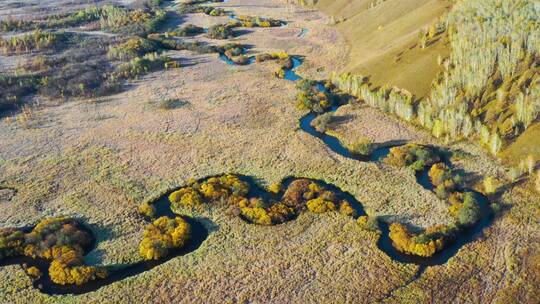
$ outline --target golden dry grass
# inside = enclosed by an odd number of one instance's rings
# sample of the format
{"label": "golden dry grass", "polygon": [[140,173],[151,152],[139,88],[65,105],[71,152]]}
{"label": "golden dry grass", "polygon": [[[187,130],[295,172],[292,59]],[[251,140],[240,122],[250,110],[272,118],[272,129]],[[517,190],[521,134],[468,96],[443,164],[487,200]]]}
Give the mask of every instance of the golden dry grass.
{"label": "golden dry grass", "polygon": [[404,88],[418,96],[424,96],[429,92],[431,83],[440,70],[437,61],[439,55],[443,58],[449,55],[449,51],[446,41],[439,41],[425,49],[420,49],[417,44],[419,30],[427,27],[451,7],[451,1],[443,0],[388,0],[373,8],[368,7],[372,0],[349,1],[345,0],[320,0],[316,7],[326,14],[333,16],[339,23],[335,26],[346,39],[350,49],[347,64],[345,71],[352,72],[371,77],[372,82],[377,85],[389,84],[397,87]]}

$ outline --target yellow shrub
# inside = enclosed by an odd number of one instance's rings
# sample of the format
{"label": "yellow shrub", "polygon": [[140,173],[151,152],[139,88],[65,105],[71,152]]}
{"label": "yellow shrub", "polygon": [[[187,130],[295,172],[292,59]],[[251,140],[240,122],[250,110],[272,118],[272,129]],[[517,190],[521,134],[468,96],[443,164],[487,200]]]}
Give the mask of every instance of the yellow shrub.
{"label": "yellow shrub", "polygon": [[390,226],[390,232],[389,236],[392,241],[393,246],[398,250],[402,252],[419,256],[425,257],[429,257],[436,253],[436,252],[444,247],[444,241],[442,237],[433,240],[433,239],[422,242],[414,241],[417,236],[409,232],[407,228],[403,225],[398,223],[392,223]]}
{"label": "yellow shrub", "polygon": [[496,192],[500,187],[502,183],[501,181],[496,178],[489,176],[490,177],[486,177],[483,181],[483,189],[485,194],[492,194]]}
{"label": "yellow shrub", "polygon": [[362,229],[373,231],[377,231],[379,230],[378,223],[377,219],[375,217],[361,216],[357,219],[357,222]]}
{"label": "yellow shrub", "polygon": [[181,67],[181,65],[179,61],[172,60],[170,61],[165,62],[164,66],[166,69],[179,68]]}
{"label": "yellow shrub", "polygon": [[345,201],[342,201],[340,205],[339,210],[340,213],[348,216],[355,217],[357,214],[356,210],[353,208],[349,202],[344,200]]}
{"label": "yellow shrub", "polygon": [[203,203],[201,196],[198,192],[198,191],[190,187],[185,187],[173,192],[169,196],[169,201],[174,204],[180,204],[186,206],[194,206],[199,205]]}
{"label": "yellow shrub", "polygon": [[273,184],[268,187],[268,191],[276,194],[280,192],[281,188],[281,183],[277,183]]}
{"label": "yellow shrub", "polygon": [[316,183],[310,183],[308,187],[311,191],[315,192],[319,192],[323,189]]}
{"label": "yellow shrub", "polygon": [[173,219],[164,216],[157,219],[151,224],[147,226],[143,234],[143,238],[139,246],[140,255],[147,260],[158,260],[168,255],[170,250],[174,248],[180,248],[185,246],[190,237],[191,229],[190,225],[185,220],[180,217]]}
{"label": "yellow shrub", "polygon": [[310,200],[306,203],[308,210],[314,213],[324,213],[330,211],[335,211],[336,207],[334,203],[330,201],[327,201],[319,197],[314,199]]}
{"label": "yellow shrub", "polygon": [[275,59],[285,59],[289,58],[289,54],[283,51],[279,51],[281,52],[274,52],[270,53],[271,57]]}
{"label": "yellow shrub", "polygon": [[59,261],[53,260],[49,268],[49,275],[52,281],[57,284],[63,285],[72,284],[81,285],[90,281],[93,280],[106,278],[108,274],[104,268],[89,266],[75,266],[71,267],[66,265]]}
{"label": "yellow shrub", "polygon": [[253,207],[255,208],[248,207],[244,207],[246,208],[241,208],[241,215],[251,222],[262,225],[270,225],[272,224],[272,220],[270,216],[266,210],[264,208],[260,207]]}
{"label": "yellow shrub", "polygon": [[138,209],[139,214],[140,214],[147,217],[152,218],[156,216],[156,209],[154,205],[152,204],[146,203],[144,203],[140,205]]}
{"label": "yellow shrub", "polygon": [[269,216],[270,216],[272,224],[275,224],[282,223],[291,219],[295,214],[295,212],[293,208],[289,207],[282,203],[276,203],[269,207],[267,211]]}
{"label": "yellow shrub", "polygon": [[42,273],[41,272],[37,267],[33,266],[26,269],[26,273],[31,277],[33,278],[37,278],[41,277]]}

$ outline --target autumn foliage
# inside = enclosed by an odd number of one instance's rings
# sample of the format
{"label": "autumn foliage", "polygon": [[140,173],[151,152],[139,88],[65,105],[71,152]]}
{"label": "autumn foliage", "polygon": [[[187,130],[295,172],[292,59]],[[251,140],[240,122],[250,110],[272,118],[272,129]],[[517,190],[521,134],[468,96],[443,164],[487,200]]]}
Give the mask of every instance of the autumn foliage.
{"label": "autumn foliage", "polygon": [[145,232],[144,230],[143,238],[139,246],[140,255],[147,260],[159,260],[169,255],[171,250],[184,247],[187,243],[191,234],[191,227],[185,220],[180,217],[177,217],[173,219],[164,216],[159,218],[147,226]]}
{"label": "autumn foliage", "polygon": [[[84,265],[83,258],[85,251],[89,249],[93,242],[93,237],[78,221],[68,218],[47,218],[39,222],[30,232],[26,233],[19,229],[4,229],[0,231],[0,258],[13,257],[22,255],[34,258],[41,258],[51,261],[49,269],[49,276],[54,283],[63,285],[70,284],[75,284],[79,285],[95,279],[104,278],[107,276],[107,272],[104,268]],[[38,278],[39,273],[34,269],[28,272]]]}
{"label": "autumn foliage", "polygon": [[411,143],[404,145],[400,146],[391,148],[388,156],[384,160],[385,163],[395,166],[400,167],[408,167],[416,171],[419,171],[440,161],[440,157],[433,147],[424,145]]}
{"label": "autumn foliage", "polygon": [[260,197],[248,195],[250,191],[249,183],[232,174],[227,174],[219,176],[212,177],[199,181],[190,181],[188,185],[170,194],[169,199],[172,205],[177,207],[200,208],[209,204],[219,204],[231,207],[246,221],[261,225],[276,225],[294,219],[299,213],[306,210],[315,213],[321,213],[335,211],[348,216],[356,216],[356,210],[352,207],[352,203],[340,197],[339,193],[318,182],[307,179],[296,179],[290,182],[284,190],[280,184],[273,184],[268,191],[275,195],[282,194],[280,198],[265,200]]}

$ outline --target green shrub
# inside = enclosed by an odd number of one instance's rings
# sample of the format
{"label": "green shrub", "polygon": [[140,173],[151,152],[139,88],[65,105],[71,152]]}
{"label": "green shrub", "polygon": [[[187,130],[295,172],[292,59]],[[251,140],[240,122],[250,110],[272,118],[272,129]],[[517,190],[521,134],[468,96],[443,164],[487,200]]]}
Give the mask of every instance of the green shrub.
{"label": "green shrub", "polygon": [[321,91],[319,88],[318,82],[310,80],[304,79],[298,82],[297,85],[298,92],[296,98],[297,108],[304,110],[308,110],[319,113],[323,113],[332,106],[332,101],[330,97],[325,91]]}
{"label": "green shrub", "polygon": [[181,4],[178,9],[178,12],[182,14],[199,13],[203,13],[210,16],[224,16],[228,13],[224,10],[225,9],[208,6],[194,5],[190,3],[186,4]]}
{"label": "green shrub", "polygon": [[367,156],[371,155],[371,154],[375,148],[375,146],[372,139],[366,137],[362,137],[351,143],[347,143],[345,146],[351,153],[356,155]]}
{"label": "green shrub", "polygon": [[122,64],[117,67],[113,75],[115,78],[124,79],[129,79],[136,78],[146,73],[160,69],[166,68],[166,64],[172,62],[172,61],[169,57],[156,55],[158,53],[150,53],[141,57],[137,57],[128,62]]}
{"label": "green shrub", "polygon": [[20,35],[11,37],[6,40],[0,37],[0,47],[4,53],[7,55],[15,53],[18,54],[26,52],[47,50],[55,48],[65,41],[65,33],[59,33],[45,32],[38,29],[29,34]]}
{"label": "green shrub", "polygon": [[99,21],[101,28],[115,32],[119,32],[136,35],[143,35],[156,31],[160,25],[167,17],[166,12],[161,10],[153,10],[145,9],[129,10],[119,7],[107,5],[103,7],[101,16]]}
{"label": "green shrub", "polygon": [[335,115],[334,117],[334,113],[330,112],[326,112],[317,116],[312,122],[312,126],[319,132],[322,133],[326,133],[327,130],[334,121]]}
{"label": "green shrub", "polygon": [[170,34],[174,36],[183,37],[192,36],[197,35],[204,32],[204,28],[191,24],[187,24],[181,28],[171,33]]}
{"label": "green shrub", "polygon": [[39,77],[31,75],[0,75],[0,115],[5,111],[14,110],[18,108],[23,103],[23,97],[36,92],[39,81]]}
{"label": "green shrub", "polygon": [[31,30],[36,28],[36,24],[34,22],[25,20],[16,19],[10,18],[6,18],[8,19],[0,20],[0,31],[4,32],[17,31],[24,31]]}
{"label": "green shrub", "polygon": [[359,216],[361,217],[358,217],[357,222],[361,228],[366,230],[373,231],[380,231],[378,221],[376,217],[363,216]]}
{"label": "green shrub", "polygon": [[178,108],[183,106],[187,103],[178,99],[165,99],[160,101],[159,102],[159,108],[163,110],[170,110]]}
{"label": "green shrub", "polygon": [[59,28],[77,26],[91,22],[98,21],[103,16],[104,12],[104,7],[91,6],[84,9],[62,16],[52,16],[47,18],[45,22],[44,26],[48,28]]}
{"label": "green shrub", "polygon": [[440,157],[437,151],[431,147],[424,145],[412,143],[400,146],[391,148],[388,155],[384,160],[385,163],[395,166],[400,167],[408,167],[416,171],[419,171],[440,161]]}
{"label": "green shrub", "polygon": [[232,38],[234,37],[234,33],[232,29],[224,25],[219,24],[217,25],[212,26],[208,29],[208,33],[207,36],[212,39],[227,39]]}
{"label": "green shrub", "polygon": [[449,208],[451,215],[453,215],[456,220],[456,224],[463,227],[468,227],[472,226],[477,223],[481,216],[481,212],[480,208],[479,203],[476,199],[472,193],[468,192],[463,195],[463,202],[454,202]]}
{"label": "green shrub", "polygon": [[156,43],[150,40],[143,38],[137,37],[129,39],[125,42],[117,45],[110,48],[108,53],[108,57],[112,59],[125,60],[129,60],[138,57],[143,56],[148,53],[157,51],[158,47]]}

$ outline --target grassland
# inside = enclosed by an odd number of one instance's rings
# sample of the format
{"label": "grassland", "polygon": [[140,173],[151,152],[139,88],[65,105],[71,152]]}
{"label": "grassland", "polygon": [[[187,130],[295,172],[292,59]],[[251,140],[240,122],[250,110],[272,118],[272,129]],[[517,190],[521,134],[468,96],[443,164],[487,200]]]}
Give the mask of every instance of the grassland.
{"label": "grassland", "polygon": [[[182,68],[145,73],[123,84],[123,90],[105,97],[85,97],[69,102],[52,98],[50,104],[33,106],[24,117],[16,116],[0,121],[0,188],[16,189],[7,196],[0,196],[1,226],[22,226],[35,223],[45,216],[74,216],[89,224],[97,238],[97,247],[85,257],[86,264],[119,267],[142,260],[137,249],[146,223],[137,211],[138,206],[186,183],[188,179],[232,172],[253,176],[263,186],[269,186],[291,175],[325,180],[354,195],[363,205],[368,215],[422,227],[448,222],[447,205],[432,192],[420,187],[413,172],[381,163],[357,162],[333,153],[322,142],[298,129],[298,121],[306,112],[295,108],[295,84],[274,76],[276,64],[271,61],[244,66],[230,66],[211,53],[198,54],[187,50],[166,50],[163,54],[186,63]],[[418,265],[395,262],[377,247],[378,233],[364,229],[353,220],[338,213],[313,214],[304,212],[296,220],[275,226],[257,226],[246,223],[224,208],[180,209],[176,211],[203,219],[211,234],[197,251],[171,260],[145,273],[78,296],[48,296],[33,288],[30,280],[19,266],[0,267],[0,302],[29,303],[173,302],[246,303],[320,302],[325,303],[450,303],[538,303],[540,256],[538,222],[540,212],[538,199],[517,185],[509,184],[493,198],[503,208],[490,226],[472,242],[462,247],[447,263],[420,271]],[[347,56],[346,41],[322,13],[270,0],[232,0],[214,5],[241,14],[288,20],[285,28],[249,29],[233,41],[254,46],[247,52],[260,53],[282,51],[306,58],[298,73],[315,78],[328,78],[328,72],[344,66],[343,58]],[[464,141],[448,146],[428,133],[371,109],[348,106],[339,109],[336,115],[354,117],[331,127],[344,138],[354,138],[360,134],[383,142],[409,140],[446,147],[457,154],[451,160],[457,168],[470,173],[467,177],[472,187],[485,175],[504,179],[505,169],[481,149]],[[225,20],[203,14],[189,14],[183,21],[205,28]],[[183,106],[161,107],[165,100],[181,100]],[[305,37],[297,37],[303,27],[310,30]],[[198,37],[199,41],[212,42],[210,38]],[[31,96],[38,101],[45,102],[40,96]]]}

